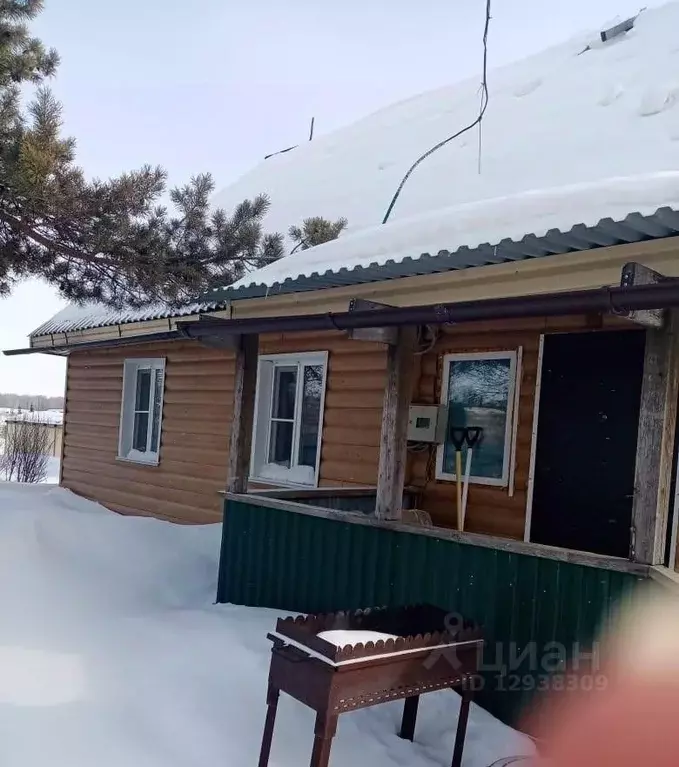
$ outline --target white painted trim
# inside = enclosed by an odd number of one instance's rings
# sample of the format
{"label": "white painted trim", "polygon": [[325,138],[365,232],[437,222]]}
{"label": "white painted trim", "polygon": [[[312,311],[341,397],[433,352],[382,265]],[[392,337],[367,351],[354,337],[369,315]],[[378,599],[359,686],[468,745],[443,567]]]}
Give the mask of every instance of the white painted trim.
{"label": "white painted trim", "polygon": [[517,351],[517,355],[515,379],[516,383],[514,391],[514,402],[513,411],[514,415],[512,428],[509,475],[508,497],[513,497],[515,490],[516,457],[518,436],[519,416],[519,407],[522,378],[523,346],[520,346]]}
{"label": "white painted trim", "polygon": [[159,457],[154,454],[154,458],[147,460],[137,459],[133,459],[123,456],[117,455],[115,459],[118,462],[126,463],[130,463],[136,465],[155,467],[159,466],[160,462]]}
{"label": "white painted trim", "polygon": [[[160,449],[162,441],[162,432],[164,397],[166,382],[165,372],[166,368],[166,358],[138,358],[133,357],[124,359],[123,366],[123,381],[119,422],[118,444],[116,460],[142,465],[157,466],[160,461]],[[129,458],[125,453],[124,445],[126,441],[130,407],[134,408],[135,403],[128,401],[131,396],[127,387],[133,370],[136,379],[136,372],[147,369],[152,371],[161,370],[163,378],[163,384],[161,392],[159,420],[159,442],[157,451],[148,451],[148,459]],[[154,378],[152,375],[151,380],[149,420],[147,434],[147,447],[150,441],[153,425],[153,416],[155,401],[155,385]],[[132,418],[132,429],[134,419]]]}
{"label": "white painted trim", "polygon": [[[320,466],[326,390],[328,371],[328,360],[329,352],[322,351],[276,354],[259,355],[255,399],[255,409],[253,421],[253,435],[251,448],[249,481],[275,486],[297,488],[317,488],[320,480]],[[256,472],[262,452],[262,445],[257,443],[258,424],[262,416],[261,409],[266,406],[269,412],[264,440],[264,459],[268,461],[268,455],[273,397],[269,395],[267,403],[261,402],[266,393],[261,389],[262,363],[268,363],[275,365],[297,365],[298,371],[295,411],[296,415],[293,430],[293,451],[299,452],[299,423],[297,415],[301,412],[300,407],[303,382],[303,367],[310,365],[322,365],[323,371],[319,408],[318,441],[314,471],[314,484],[301,484],[259,477]]]}
{"label": "white painted trim", "polygon": [[532,520],[532,510],[534,487],[538,431],[538,424],[541,390],[545,334],[541,334],[539,341],[534,400],[532,430],[526,505],[525,518],[524,539],[525,543],[530,541],[530,532]]}
{"label": "white painted trim", "polygon": [[[440,404],[447,404],[447,400],[451,362],[456,361],[499,359],[510,359],[509,385],[505,431],[505,439],[503,461],[503,472],[501,478],[492,478],[471,476],[469,482],[473,484],[502,487],[507,487],[509,481],[511,453],[511,443],[515,411],[514,404],[517,379],[517,350],[505,350],[493,352],[453,353],[444,355],[440,400]],[[441,443],[437,448],[435,479],[439,480],[456,482],[456,474],[443,472],[443,464],[445,443]]]}

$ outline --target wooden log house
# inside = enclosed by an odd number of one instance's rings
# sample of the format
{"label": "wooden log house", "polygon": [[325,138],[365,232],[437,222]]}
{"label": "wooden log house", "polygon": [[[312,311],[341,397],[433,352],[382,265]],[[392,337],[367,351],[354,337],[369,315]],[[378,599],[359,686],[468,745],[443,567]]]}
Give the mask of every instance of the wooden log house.
{"label": "wooden log house", "polygon": [[[451,404],[457,372],[473,369],[499,377],[500,401],[485,409],[461,401],[452,405],[502,422],[485,457],[483,442],[469,486],[464,532],[614,556],[654,565],[675,563],[675,551],[666,554],[665,531],[675,541],[673,479],[677,379],[672,313],[664,311],[662,325],[655,326],[658,313],[626,310],[625,288],[619,288],[610,312],[590,309],[599,284],[619,285],[625,264],[640,263],[666,277],[678,272],[673,237],[433,275],[259,298],[229,298],[192,314],[79,329],[61,329],[57,320],[32,336],[30,351],[68,355],[62,485],[120,512],[151,515],[177,522],[204,523],[220,521],[222,492],[280,489],[285,495],[360,493],[376,487],[376,517],[400,521],[403,491],[437,528],[456,528],[456,486],[449,442],[414,444],[407,439],[410,405]],[[271,372],[294,390],[288,421],[270,414],[275,388]],[[141,426],[134,424],[134,388],[148,386]],[[460,310],[471,320],[431,322],[445,308],[451,318]],[[142,450],[130,447],[134,429],[144,429]],[[276,429],[282,458],[270,462]],[[526,283],[538,286],[532,296],[518,293]],[[310,390],[308,424],[303,375]]]}
{"label": "wooden log house", "polygon": [[[384,206],[414,157],[401,155],[430,135],[438,141],[456,120],[465,125],[479,101],[476,82],[407,101],[257,168],[218,202],[229,208],[255,193],[272,192],[269,226],[280,229],[322,210],[347,217],[356,233],[280,260],[177,311],[160,306],[118,313],[96,307],[69,308],[35,330],[28,348],[5,353],[63,354],[68,358],[60,484],[117,512],[153,516],[176,523],[223,523],[217,600],[307,613],[429,602],[482,624],[490,658],[501,656],[501,674],[488,662],[484,702],[507,721],[515,719],[522,703],[545,682],[538,655],[554,641],[575,657],[622,597],[642,582],[674,588],[679,586],[677,472],[679,257],[676,151],[670,97],[658,86],[676,59],[676,43],[659,31],[676,28],[679,4],[643,12],[576,49],[567,44],[494,74],[500,95],[484,119],[484,158],[475,140],[450,143],[413,174],[395,213],[403,219],[379,228]],[[456,433],[479,428],[465,485],[468,445],[457,454]],[[564,129],[564,114],[576,115],[581,130]]]}
{"label": "wooden log house", "polygon": [[[149,515],[183,524],[225,521],[219,599],[304,611],[368,606],[378,592],[364,587],[378,576],[363,564],[363,577],[356,576],[352,541],[341,536],[390,533],[450,544],[481,557],[464,565],[477,573],[488,550],[498,555],[606,573],[605,609],[620,590],[609,578],[653,578],[671,585],[677,580],[676,421],[679,382],[675,316],[679,305],[679,262],[674,228],[661,237],[439,273],[269,296],[238,298],[238,287],[188,313],[74,328],[57,316],[31,337],[31,348],[9,352],[63,354],[68,361],[60,485],[121,513]],[[455,418],[485,419],[491,434],[487,456],[482,442],[470,478],[464,529],[458,529],[456,477],[449,438],[417,444],[407,438],[411,407],[447,404],[449,428]],[[303,586],[277,594],[293,555],[314,562],[308,546],[345,546],[328,554],[349,569],[344,595],[329,583],[312,597]],[[424,583],[446,575],[421,563],[409,586],[380,598],[402,602],[409,596],[457,605],[450,597],[433,598]],[[314,545],[298,519],[341,525],[343,531]],[[391,568],[412,567],[399,547],[389,555]],[[280,545],[288,555],[277,559],[265,547]],[[499,593],[499,570],[486,587]],[[523,592],[518,566],[513,599]],[[532,575],[532,600],[542,576]],[[286,518],[294,527],[275,531]],[[316,576],[304,569],[306,583]]]}

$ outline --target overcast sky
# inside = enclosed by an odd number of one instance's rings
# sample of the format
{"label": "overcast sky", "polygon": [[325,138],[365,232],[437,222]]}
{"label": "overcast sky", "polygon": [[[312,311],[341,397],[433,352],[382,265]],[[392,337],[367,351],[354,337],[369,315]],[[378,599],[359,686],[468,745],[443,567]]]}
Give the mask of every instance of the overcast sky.
{"label": "overcast sky", "polygon": [[[311,116],[316,116],[316,132],[328,132],[390,103],[479,73],[484,0],[286,0],[249,0],[245,2],[206,0],[172,4],[164,0],[118,0],[114,4],[83,0],[46,0],[46,9],[34,26],[35,33],[60,52],[63,61],[52,87],[64,104],[65,130],[78,139],[78,160],[89,175],[106,177],[148,162],[167,167],[171,183],[181,183],[196,172],[211,171],[219,188],[227,185],[269,153],[306,139]],[[639,10],[639,0],[572,0],[560,3],[537,0],[494,0],[489,42],[491,66],[515,60]],[[19,286],[10,298],[0,300],[0,349],[28,346],[27,334],[64,305],[54,291],[34,281]],[[64,361],[44,355],[0,359],[0,392],[61,394],[64,386]]]}

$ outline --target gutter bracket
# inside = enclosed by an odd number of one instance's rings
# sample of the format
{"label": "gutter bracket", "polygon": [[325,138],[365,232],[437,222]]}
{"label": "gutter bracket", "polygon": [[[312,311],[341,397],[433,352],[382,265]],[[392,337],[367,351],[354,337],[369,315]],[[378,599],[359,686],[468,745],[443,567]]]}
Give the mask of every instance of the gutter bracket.
{"label": "gutter bracket", "polygon": [[[620,288],[627,288],[642,285],[658,284],[666,280],[665,276],[637,262],[629,262],[622,266]],[[665,326],[666,309],[642,309],[644,310],[616,311],[616,314],[646,328],[661,329]]]}
{"label": "gutter bracket", "polygon": [[[394,326],[388,327],[376,326],[367,328],[353,328],[346,331],[349,338],[353,340],[383,343],[394,347],[398,341],[398,328]],[[361,311],[374,311],[378,312],[382,309],[395,308],[392,306],[360,298],[352,298],[349,303],[348,311],[349,313]]]}

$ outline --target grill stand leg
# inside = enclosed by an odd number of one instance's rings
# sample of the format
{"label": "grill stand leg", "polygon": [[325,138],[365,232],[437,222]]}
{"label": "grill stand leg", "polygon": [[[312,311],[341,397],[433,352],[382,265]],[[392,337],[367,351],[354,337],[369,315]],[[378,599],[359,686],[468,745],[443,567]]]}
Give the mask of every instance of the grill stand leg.
{"label": "grill stand leg", "polygon": [[310,763],[310,767],[328,767],[332,740],[336,732],[337,724],[337,716],[333,716],[317,713],[316,722],[314,732],[314,743]]}
{"label": "grill stand leg", "polygon": [[414,738],[419,700],[419,694],[405,699],[401,728],[399,735],[403,739],[413,742]]}
{"label": "grill stand leg", "polygon": [[468,718],[472,695],[471,691],[463,688],[461,692],[461,702],[458,719],[453,755],[451,767],[461,767],[463,749],[465,741]]}
{"label": "grill stand leg", "polygon": [[271,747],[279,697],[280,693],[278,689],[269,685],[267,692],[267,711],[263,733],[258,767],[268,767]]}

